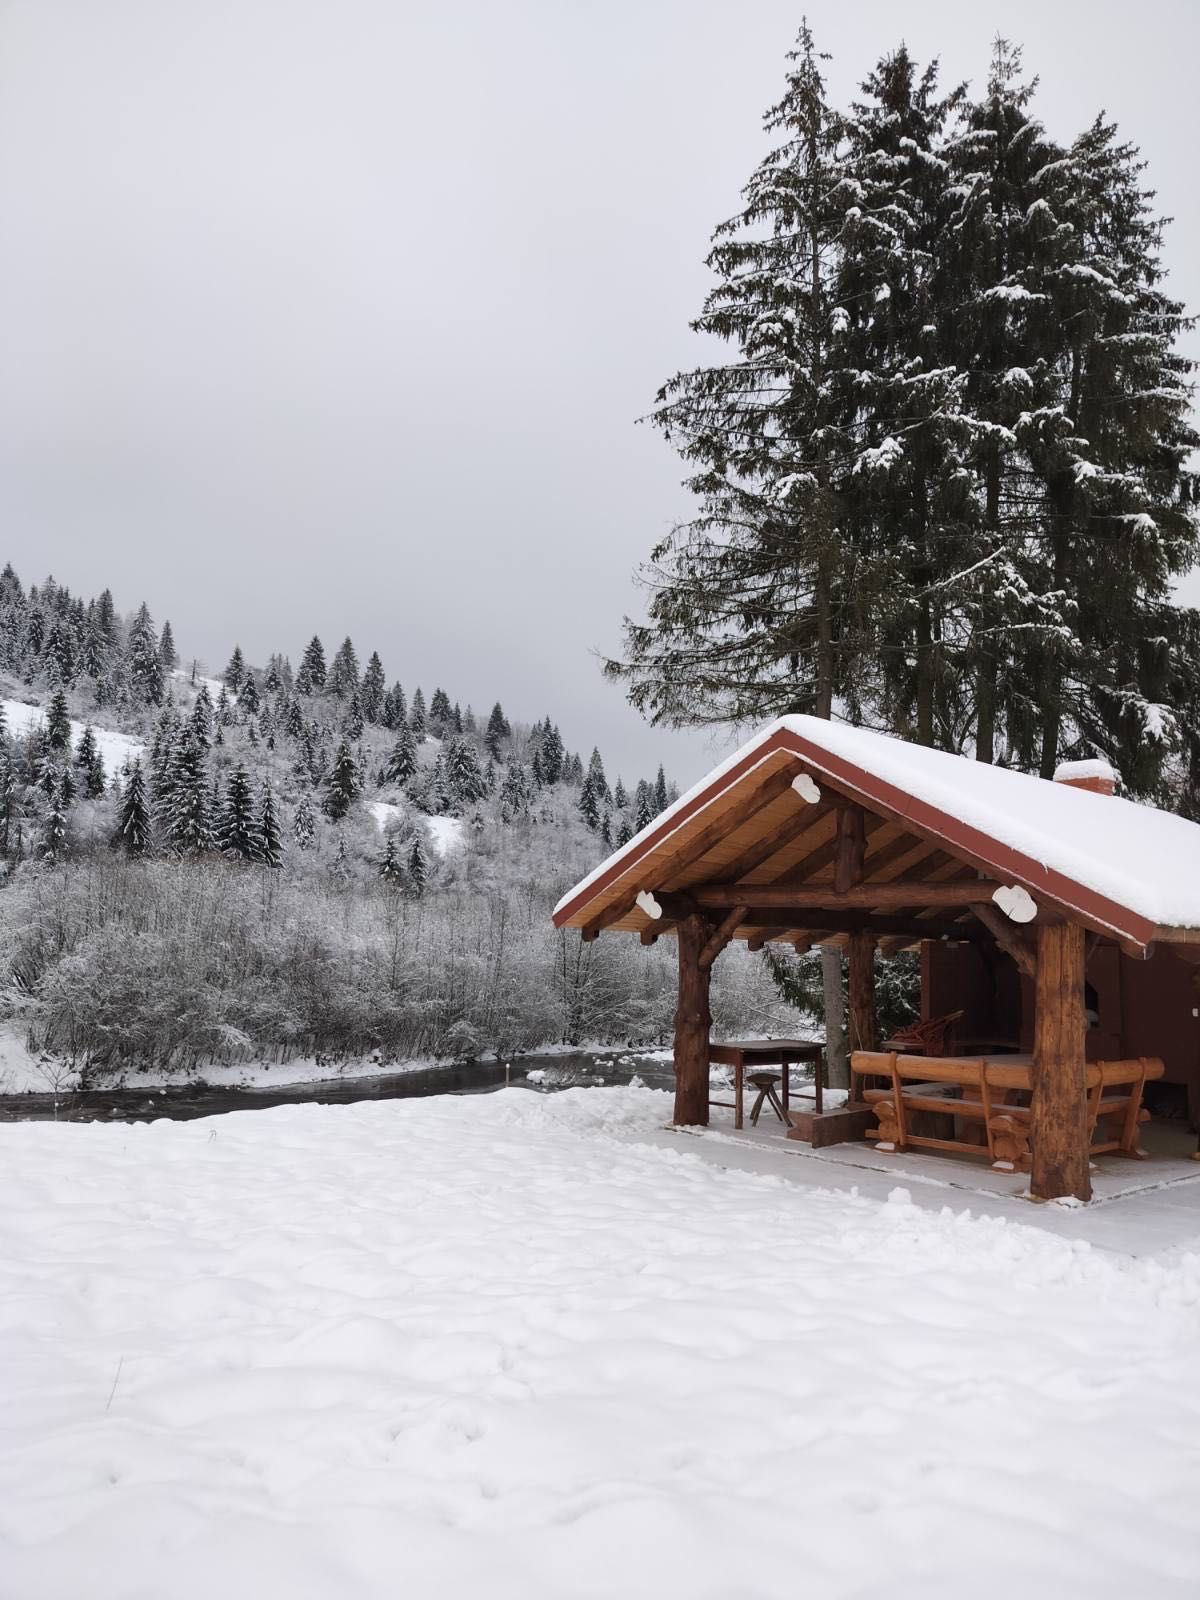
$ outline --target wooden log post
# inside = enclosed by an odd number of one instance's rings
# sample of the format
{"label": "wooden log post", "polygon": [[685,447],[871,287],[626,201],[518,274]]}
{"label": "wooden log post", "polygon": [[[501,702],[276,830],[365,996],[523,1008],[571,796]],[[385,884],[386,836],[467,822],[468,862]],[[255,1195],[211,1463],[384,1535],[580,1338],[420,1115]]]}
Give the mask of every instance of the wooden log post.
{"label": "wooden log post", "polygon": [[844,802],[838,809],[836,841],[834,860],[834,888],[837,895],[843,895],[862,882],[866,839],[865,814],[860,806]]}
{"label": "wooden log post", "polygon": [[875,994],[875,956],[876,940],[874,934],[866,930],[850,934],[848,954],[849,1050],[874,1051],[878,1049],[878,1036]]}
{"label": "wooden log post", "polygon": [[1085,1053],[1086,1025],[1084,986],[1084,929],[1074,923],[1045,924],[1038,927],[1034,1032],[1034,1087],[1031,1120],[1031,1195],[1040,1200],[1073,1196],[1084,1201],[1091,1199]]}
{"label": "wooden log post", "polygon": [[709,1055],[711,1016],[709,1006],[711,964],[702,965],[701,957],[711,933],[707,920],[695,911],[677,923],[678,963],[678,990],[674,1040],[675,1091],[674,1122],[681,1126],[706,1125],[709,1120]]}

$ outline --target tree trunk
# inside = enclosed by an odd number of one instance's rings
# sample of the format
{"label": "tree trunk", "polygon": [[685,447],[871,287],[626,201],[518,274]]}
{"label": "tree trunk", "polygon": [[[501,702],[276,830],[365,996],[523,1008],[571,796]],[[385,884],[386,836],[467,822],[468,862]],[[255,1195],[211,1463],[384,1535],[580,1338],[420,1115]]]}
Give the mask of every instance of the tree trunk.
{"label": "tree trunk", "polygon": [[[1062,678],[1066,663],[1057,643],[1049,646],[1042,668],[1039,686],[1040,707],[1043,717],[1039,772],[1043,778],[1052,779],[1058,758],[1058,748],[1063,716]],[[1050,486],[1050,502],[1053,519],[1054,551],[1053,555],[1052,586],[1056,593],[1070,587],[1071,566],[1068,530],[1072,528],[1075,496],[1073,480],[1061,473]]]}
{"label": "tree trunk", "polygon": [[674,1121],[678,1125],[706,1125],[709,1120],[710,970],[700,967],[700,954],[710,931],[705,919],[694,913],[677,924],[679,974],[677,1011],[675,1015],[674,1062],[676,1079]]}
{"label": "tree trunk", "polygon": [[829,721],[832,715],[834,678],[833,657],[833,635],[829,567],[832,559],[828,551],[823,551],[819,561],[815,594],[817,617],[816,684],[814,715]]}
{"label": "tree trunk", "polygon": [[823,943],[821,950],[825,1029],[825,1052],[827,1083],[832,1088],[849,1088],[849,1069],[845,1035],[841,953],[838,947]]}
{"label": "tree trunk", "polygon": [[1043,723],[1038,775],[1046,779],[1052,779],[1058,763],[1058,746],[1061,723],[1061,709],[1058,698],[1059,668],[1057,663],[1052,661],[1043,677],[1042,699],[1043,711]]}
{"label": "tree trunk", "polygon": [[917,654],[916,717],[916,743],[932,748],[934,741],[934,692],[935,682],[932,625],[929,605],[925,599],[919,603],[916,640]]}
{"label": "tree trunk", "polygon": [[[997,673],[996,646],[987,644],[985,635],[977,673],[976,696],[976,759],[989,764],[994,762]],[[1001,464],[998,446],[992,448],[986,467],[986,518],[988,527],[997,538],[1000,533],[1000,498]]]}
{"label": "tree trunk", "polygon": [[879,1046],[876,1014],[874,961],[876,941],[872,933],[863,931],[851,934],[849,941],[849,1050],[874,1051]]}
{"label": "tree trunk", "polygon": [[1085,937],[1083,928],[1072,923],[1039,926],[1035,983],[1036,1005],[1034,1029],[1034,1089],[1031,1128],[1032,1161],[1031,1192],[1038,1200],[1074,1196],[1083,1201],[1091,1198],[1086,1100],[1085,1042],[1086,1028],[1084,987]]}
{"label": "tree trunk", "polygon": [[994,762],[995,732],[996,662],[994,657],[984,656],[980,662],[977,677],[977,702],[976,757],[978,761],[990,764]]}

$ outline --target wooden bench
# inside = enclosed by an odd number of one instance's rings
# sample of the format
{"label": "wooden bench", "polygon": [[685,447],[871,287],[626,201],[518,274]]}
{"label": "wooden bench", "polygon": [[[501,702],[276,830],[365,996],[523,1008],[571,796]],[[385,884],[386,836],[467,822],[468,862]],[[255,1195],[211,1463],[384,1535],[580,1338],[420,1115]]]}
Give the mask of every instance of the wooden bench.
{"label": "wooden bench", "polygon": [[[986,1153],[998,1170],[1029,1169],[1031,1106],[1017,1095],[1033,1096],[1033,1070],[1031,1062],[904,1055],[893,1052],[854,1052],[851,1059],[852,1097],[856,1095],[872,1107],[878,1122],[877,1148],[888,1151],[916,1147],[978,1155]],[[1088,1063],[1085,1077],[1091,1156],[1115,1152],[1135,1159],[1144,1155],[1137,1144],[1140,1124],[1149,1118],[1141,1105],[1145,1082],[1163,1076],[1163,1062],[1157,1058]],[[914,1132],[909,1120],[914,1113],[938,1113],[964,1121],[963,1137],[940,1137]],[[887,1088],[862,1087],[866,1079],[887,1079]],[[1119,1117],[1119,1129],[1108,1126]]]}

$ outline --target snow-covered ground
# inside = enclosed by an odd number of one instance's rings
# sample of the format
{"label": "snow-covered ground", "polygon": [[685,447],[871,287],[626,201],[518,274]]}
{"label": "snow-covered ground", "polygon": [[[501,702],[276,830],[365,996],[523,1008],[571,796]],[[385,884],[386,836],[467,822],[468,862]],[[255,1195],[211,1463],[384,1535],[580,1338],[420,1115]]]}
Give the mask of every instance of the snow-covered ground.
{"label": "snow-covered ground", "polygon": [[463,840],[463,824],[460,818],[445,816],[430,816],[425,818],[431,834],[434,847],[439,855],[444,858],[453,850],[459,847]]}
{"label": "snow-covered ground", "polygon": [[[460,818],[444,816],[422,816],[429,829],[434,849],[440,857],[444,858],[453,850],[458,848],[463,843],[463,824]],[[403,807],[387,801],[376,801],[370,803],[368,808],[381,832],[385,832],[390,825],[404,815]]]}
{"label": "snow-covered ground", "polygon": [[173,682],[173,691],[177,697],[181,688],[197,693],[201,687],[206,687],[212,700],[216,702],[224,685],[223,680],[198,674],[193,685],[191,669],[174,669],[170,675]]}
{"label": "snow-covered ground", "polygon": [[720,1170],[688,1149],[642,1143],[670,1113],[668,1096],[636,1088],[279,1109],[186,1123],[0,1125],[0,1595],[45,1600],[199,1600],[264,1593],[302,1600],[403,1596],[524,1600],[886,1596],[890,1599],[1194,1596],[1200,1554],[1200,1260],[1131,1261],[1019,1226],[805,1188],[766,1175]]}
{"label": "snow-covered ground", "polygon": [[389,826],[404,814],[403,808],[397,804],[384,801],[369,802],[368,808],[380,832],[385,832]]}
{"label": "snow-covered ground", "polygon": [[[131,762],[144,756],[144,744],[132,736],[93,725],[94,736],[108,777],[119,771],[127,760]],[[45,708],[13,699],[2,699],[0,703],[3,709],[9,733],[15,736],[22,736],[45,723]],[[83,722],[73,719],[70,724],[73,744],[77,744],[85,726]]]}

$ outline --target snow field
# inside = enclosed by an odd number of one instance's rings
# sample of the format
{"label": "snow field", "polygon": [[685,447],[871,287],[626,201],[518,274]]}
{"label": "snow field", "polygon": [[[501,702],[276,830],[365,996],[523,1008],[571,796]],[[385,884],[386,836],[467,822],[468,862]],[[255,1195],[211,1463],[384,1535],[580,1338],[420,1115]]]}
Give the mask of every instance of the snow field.
{"label": "snow field", "polygon": [[809,1191],[636,1142],[670,1115],[667,1095],[634,1088],[282,1109],[181,1124],[0,1125],[0,1594],[13,1600],[193,1600],[271,1594],[298,1600],[393,1596],[543,1600],[571,1597],[909,1597],[1194,1595],[1200,1544],[1199,1260],[1133,1263],[1011,1224],[919,1211],[898,1190],[889,1204]]}
{"label": "snow field", "polygon": [[[427,815],[417,812],[418,816],[423,820],[429,829],[433,846],[439,857],[443,859],[463,843],[463,824],[461,819],[456,817]],[[369,802],[368,808],[380,832],[384,833],[391,824],[405,814],[403,808],[395,803],[384,801]]]}
{"label": "snow field", "polygon": [[[106,777],[110,780],[122,767],[127,760],[131,762],[144,756],[145,748],[141,741],[129,735],[92,725],[96,744],[104,764]],[[12,699],[2,699],[0,704],[3,708],[8,729],[13,736],[20,737],[45,724],[46,717],[45,708]],[[73,749],[77,746],[86,724],[72,718],[70,724]]]}

